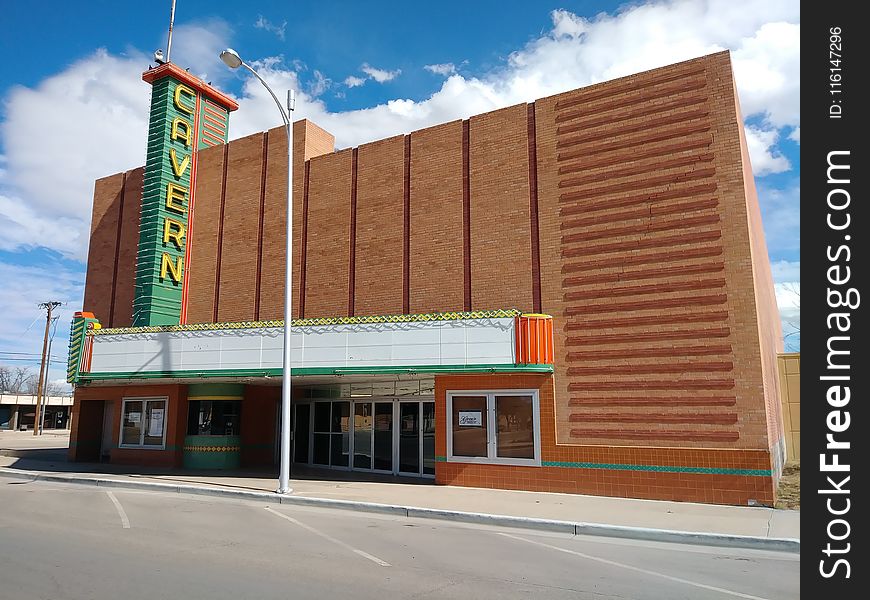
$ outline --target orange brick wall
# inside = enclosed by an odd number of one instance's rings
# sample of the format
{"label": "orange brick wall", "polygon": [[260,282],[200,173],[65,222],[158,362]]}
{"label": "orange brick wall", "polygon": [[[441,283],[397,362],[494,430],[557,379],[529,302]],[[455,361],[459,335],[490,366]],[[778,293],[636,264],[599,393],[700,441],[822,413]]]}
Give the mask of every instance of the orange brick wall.
{"label": "orange brick wall", "polygon": [[462,167],[462,122],[455,121],[411,133],[410,162],[410,283],[409,296],[411,313],[462,310],[464,305],[463,270]]}
{"label": "orange brick wall", "polygon": [[260,198],[263,163],[264,134],[260,133],[237,140],[228,146],[227,169],[233,176],[227,177],[226,185],[220,271],[219,275],[218,322],[253,321],[256,303],[257,254],[259,235]]}
{"label": "orange brick wall", "polygon": [[740,127],[734,105],[732,79],[727,54],[718,54],[536,101],[536,112],[543,311],[556,316],[556,435],[560,444],[768,449],[755,295],[750,256],[742,162],[738,139]]}
{"label": "orange brick wall", "polygon": [[186,276],[189,280],[189,292],[187,323],[206,323],[215,321],[215,288],[218,277],[218,255],[220,247],[221,224],[221,214],[226,157],[229,147],[225,145],[208,148],[197,153],[197,171],[195,193],[194,215],[190,221],[191,235],[189,266]]}
{"label": "orange brick wall", "polygon": [[353,312],[360,315],[383,314],[398,314],[403,312],[403,252],[404,234],[403,230],[404,198],[404,136],[398,136],[359,147],[358,154],[356,209],[355,287]]}
{"label": "orange brick wall", "polygon": [[[639,466],[720,468],[762,470],[769,469],[768,452],[749,450],[628,447],[588,445],[581,446],[556,444],[554,378],[550,375],[442,375],[435,378],[436,433],[436,483],[476,487],[587,494],[623,497],[745,505],[751,500],[765,504],[772,504],[774,500],[771,477],[748,475],[713,474],[548,466],[547,462],[610,464]],[[539,389],[541,436],[541,457],[544,467],[447,462],[447,433],[446,394],[452,390],[495,390],[500,389]]]}
{"label": "orange brick wall", "polygon": [[[771,451],[771,467],[778,479],[785,461],[785,427],[781,396],[782,388],[779,378],[778,356],[784,351],[782,325],[776,300],[773,279],[764,234],[760,207],[754,182],[744,130],[740,126],[739,133],[740,152],[743,168],[744,193],[750,233],[750,244],[755,297],[758,319],[762,374],[767,424],[768,440]],[[743,122],[735,84],[734,98],[738,122]]]}
{"label": "orange brick wall", "polygon": [[532,311],[532,273],[530,243],[528,143],[527,112],[526,105],[519,105],[470,118],[469,128],[469,161],[472,309],[517,308]]}
{"label": "orange brick wall", "polygon": [[351,214],[351,166],[353,150],[347,149],[334,154],[325,155],[311,160],[309,175],[305,294],[305,316],[343,316],[348,314],[350,247],[349,241]]}
{"label": "orange brick wall", "polygon": [[[283,319],[283,313],[285,266],[287,163],[287,139],[283,128],[276,128],[268,131],[267,164],[265,179],[265,194],[262,219],[263,228],[261,245],[260,270],[260,293],[258,311],[258,318],[262,320]],[[300,249],[301,234],[294,234],[294,241],[297,246],[294,250],[295,265],[294,274],[294,297],[298,298]],[[301,232],[301,209],[302,203],[297,201],[293,206],[299,214],[294,214],[294,231]],[[294,178],[294,198],[300,199],[302,194],[300,176],[297,172]],[[299,154],[305,145],[296,137],[300,149],[294,148],[294,154]],[[302,163],[294,158],[294,165]]]}

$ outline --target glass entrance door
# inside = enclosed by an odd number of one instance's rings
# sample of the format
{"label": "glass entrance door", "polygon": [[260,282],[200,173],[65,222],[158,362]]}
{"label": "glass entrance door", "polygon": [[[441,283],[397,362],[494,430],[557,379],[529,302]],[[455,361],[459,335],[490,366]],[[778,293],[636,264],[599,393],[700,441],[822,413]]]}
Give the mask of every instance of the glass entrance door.
{"label": "glass entrance door", "polygon": [[420,422],[420,402],[399,402],[399,429],[398,436],[399,472],[403,474],[420,474],[421,457],[420,444],[421,439]]}
{"label": "glass entrance door", "polygon": [[374,409],[373,457],[373,469],[379,471],[393,472],[393,408],[394,402],[374,402]]}
{"label": "glass entrance door", "polygon": [[435,415],[434,402],[430,400],[409,400],[390,398],[377,399],[327,400],[295,405],[294,458],[296,462],[355,470],[426,477],[433,477],[435,473]]}

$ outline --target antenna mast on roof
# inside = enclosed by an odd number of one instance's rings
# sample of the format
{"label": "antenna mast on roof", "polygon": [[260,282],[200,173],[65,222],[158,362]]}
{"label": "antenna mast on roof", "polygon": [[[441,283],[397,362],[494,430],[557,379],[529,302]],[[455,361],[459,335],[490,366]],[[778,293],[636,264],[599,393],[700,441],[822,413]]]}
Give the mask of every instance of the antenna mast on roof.
{"label": "antenna mast on roof", "polygon": [[171,54],[172,35],[173,31],[174,18],[175,12],[176,0],[172,0],[171,5],[170,22],[169,27],[167,47],[165,62],[170,62]]}

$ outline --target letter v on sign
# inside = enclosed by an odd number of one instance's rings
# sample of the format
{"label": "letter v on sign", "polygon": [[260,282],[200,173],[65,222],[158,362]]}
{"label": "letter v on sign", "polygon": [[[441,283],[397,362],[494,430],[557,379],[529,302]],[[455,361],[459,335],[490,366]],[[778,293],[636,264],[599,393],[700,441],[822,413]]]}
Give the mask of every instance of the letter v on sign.
{"label": "letter v on sign", "polygon": [[170,157],[173,171],[176,177],[181,178],[184,174],[188,167],[190,163],[190,155],[186,155],[179,166],[175,149],[170,149]]}

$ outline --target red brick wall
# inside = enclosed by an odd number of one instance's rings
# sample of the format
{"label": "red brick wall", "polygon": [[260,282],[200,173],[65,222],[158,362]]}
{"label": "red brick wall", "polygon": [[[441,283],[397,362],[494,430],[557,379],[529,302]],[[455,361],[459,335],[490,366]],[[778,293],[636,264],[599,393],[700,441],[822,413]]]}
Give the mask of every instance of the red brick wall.
{"label": "red brick wall", "polygon": [[114,289],[108,327],[124,327],[131,326],[133,321],[133,303],[135,292],[135,273],[139,236],[139,227],[144,168],[139,168],[127,172],[125,181],[121,214]]}
{"label": "red brick wall", "polygon": [[281,393],[281,386],[250,386],[245,386],[244,399],[242,404],[241,423],[242,451],[241,461],[243,467],[270,465],[275,463],[276,420]]}
{"label": "red brick wall", "polygon": [[[180,467],[182,463],[182,451],[187,421],[187,385],[128,385],[107,387],[78,387],[75,391],[75,406],[82,407],[74,412],[84,409],[83,413],[90,415],[87,422],[83,419],[74,419],[71,425],[71,440],[84,440],[93,441],[93,432],[102,430],[102,403],[97,401],[113,401],[114,416],[112,424],[112,439],[111,462],[115,463],[159,467]],[[122,405],[124,398],[143,398],[145,397],[167,397],[166,433],[165,450],[146,449],[118,448],[119,441]],[[92,460],[91,454],[74,452],[72,443],[70,457],[75,460]],[[99,443],[97,443],[97,453],[99,453]]]}
{"label": "red brick wall", "polygon": [[83,304],[83,310],[93,312],[96,317],[102,321],[109,323],[114,284],[115,261],[117,250],[119,217],[126,174],[121,173],[96,180],[95,185],[85,288]]}

